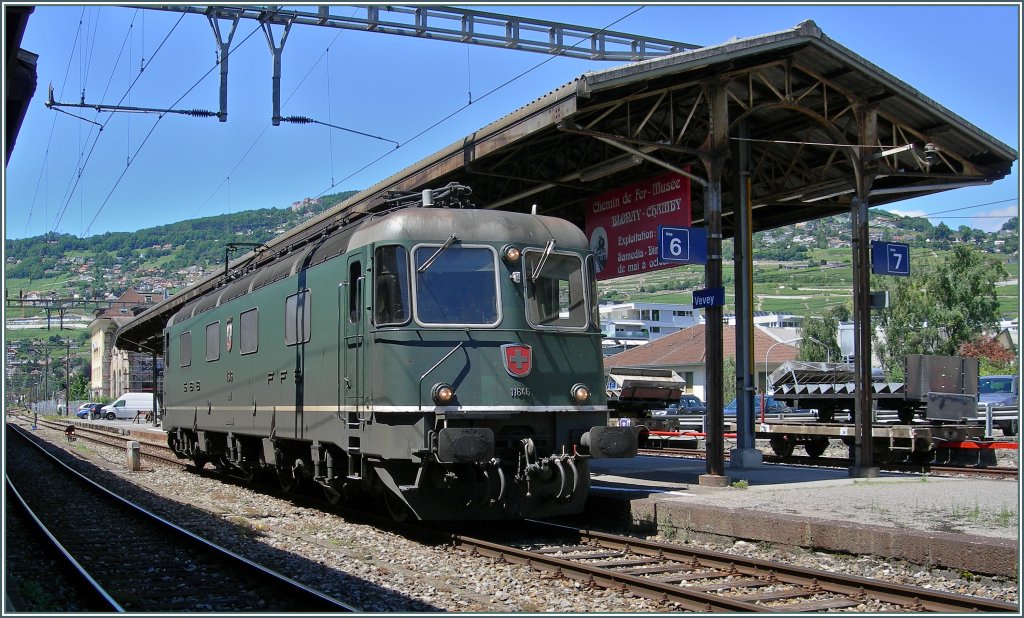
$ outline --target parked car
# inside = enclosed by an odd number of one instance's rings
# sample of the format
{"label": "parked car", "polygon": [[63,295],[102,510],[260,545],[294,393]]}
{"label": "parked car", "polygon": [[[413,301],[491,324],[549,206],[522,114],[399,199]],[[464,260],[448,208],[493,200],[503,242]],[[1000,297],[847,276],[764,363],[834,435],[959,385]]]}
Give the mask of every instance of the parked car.
{"label": "parked car", "polygon": [[104,404],[100,403],[90,402],[86,402],[81,404],[75,412],[76,417],[81,419],[85,419],[89,418],[93,408],[97,406],[101,409]]}
{"label": "parked car", "polygon": [[979,407],[983,409],[986,404],[996,406],[1019,406],[1019,389],[1017,376],[1011,375],[990,375],[979,377],[978,399]]}
{"label": "parked car", "polygon": [[146,413],[153,411],[153,393],[128,392],[124,394],[114,402],[103,407],[101,411],[102,417],[108,420],[121,419],[134,419],[139,412]]}
{"label": "parked car", "polygon": [[[765,400],[765,405],[764,412],[766,415],[773,414],[789,414],[795,412],[793,408],[782,402],[775,400],[770,394]],[[724,409],[724,417],[735,417],[737,412],[737,400],[733,399]],[[756,414],[760,414],[761,410],[761,405],[762,394],[755,395],[754,408]]]}
{"label": "parked car", "polygon": [[89,419],[97,419],[102,418],[102,408],[107,404],[101,403],[92,403],[89,408],[79,411],[78,418]]}
{"label": "parked car", "polygon": [[666,415],[685,414],[704,414],[706,411],[706,405],[699,397],[689,394],[683,394],[680,398],[678,403],[670,404],[665,412]]}

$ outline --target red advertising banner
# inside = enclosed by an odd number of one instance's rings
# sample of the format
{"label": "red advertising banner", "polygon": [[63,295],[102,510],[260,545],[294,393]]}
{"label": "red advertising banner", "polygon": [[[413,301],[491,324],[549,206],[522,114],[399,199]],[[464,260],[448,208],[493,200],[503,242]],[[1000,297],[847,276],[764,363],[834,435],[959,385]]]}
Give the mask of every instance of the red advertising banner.
{"label": "red advertising banner", "polygon": [[598,280],[604,280],[678,265],[660,262],[658,256],[659,246],[658,225],[685,227],[691,226],[690,178],[671,172],[596,196],[588,202],[586,214],[586,235],[597,258]]}

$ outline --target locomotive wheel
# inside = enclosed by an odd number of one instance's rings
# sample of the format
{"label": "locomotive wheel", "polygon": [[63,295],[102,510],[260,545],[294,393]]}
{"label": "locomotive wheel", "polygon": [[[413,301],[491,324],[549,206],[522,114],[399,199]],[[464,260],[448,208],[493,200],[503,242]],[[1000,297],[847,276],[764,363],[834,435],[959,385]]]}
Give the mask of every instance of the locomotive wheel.
{"label": "locomotive wheel", "polygon": [[408,509],[404,503],[398,497],[393,495],[389,490],[384,490],[384,499],[385,505],[389,514],[395,522],[402,522],[408,519],[410,514]]}
{"label": "locomotive wheel", "polygon": [[804,444],[804,448],[808,456],[812,458],[817,458],[822,456],[829,445],[829,441],[826,437],[822,439],[816,439],[809,441]]}
{"label": "locomotive wheel", "polygon": [[343,498],[343,494],[334,488],[325,486],[323,488],[324,492],[324,496],[327,502],[332,505],[336,505],[342,502]]}
{"label": "locomotive wheel", "polygon": [[282,491],[286,493],[292,492],[295,488],[297,482],[290,469],[283,469],[279,467],[277,470],[277,477],[279,485]]}
{"label": "locomotive wheel", "polygon": [[782,436],[775,436],[770,439],[770,445],[776,455],[780,457],[788,457],[792,455],[795,446],[793,441],[788,436],[784,435]]}
{"label": "locomotive wheel", "polygon": [[200,455],[196,455],[192,457],[192,461],[197,470],[202,471],[204,468],[207,462],[206,458]]}

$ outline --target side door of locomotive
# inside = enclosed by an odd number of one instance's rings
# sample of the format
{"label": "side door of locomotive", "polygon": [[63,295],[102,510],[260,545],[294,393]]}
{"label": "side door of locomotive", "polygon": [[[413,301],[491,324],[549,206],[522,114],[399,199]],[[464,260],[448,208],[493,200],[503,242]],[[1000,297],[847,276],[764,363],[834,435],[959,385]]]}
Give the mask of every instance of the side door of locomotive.
{"label": "side door of locomotive", "polygon": [[366,258],[364,253],[360,251],[349,256],[346,261],[346,279],[339,287],[339,395],[339,404],[349,423],[354,423],[362,406],[365,390],[365,361],[363,353],[363,345],[365,329],[366,279]]}

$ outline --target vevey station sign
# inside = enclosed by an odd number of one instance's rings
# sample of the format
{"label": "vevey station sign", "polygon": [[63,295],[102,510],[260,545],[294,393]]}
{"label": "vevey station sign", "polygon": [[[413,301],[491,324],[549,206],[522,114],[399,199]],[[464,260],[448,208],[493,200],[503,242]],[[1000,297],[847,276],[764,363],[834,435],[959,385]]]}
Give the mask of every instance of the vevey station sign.
{"label": "vevey station sign", "polygon": [[659,226],[690,227],[691,221],[690,183],[687,177],[673,173],[668,173],[604,193],[591,199],[587,206],[586,217],[586,232],[591,248],[597,256],[598,279],[603,280],[671,267],[679,264],[659,261]]}

